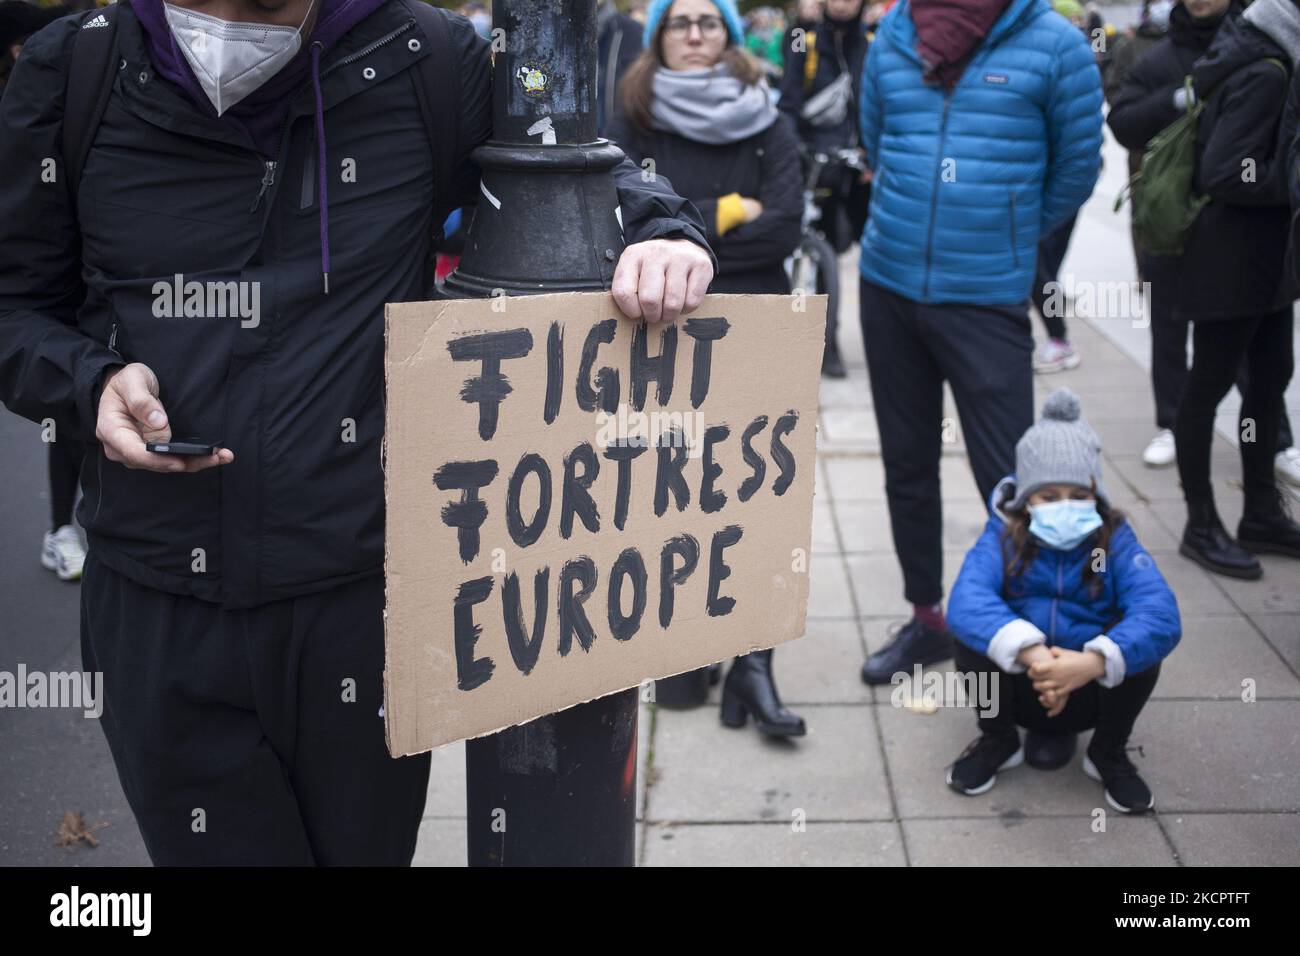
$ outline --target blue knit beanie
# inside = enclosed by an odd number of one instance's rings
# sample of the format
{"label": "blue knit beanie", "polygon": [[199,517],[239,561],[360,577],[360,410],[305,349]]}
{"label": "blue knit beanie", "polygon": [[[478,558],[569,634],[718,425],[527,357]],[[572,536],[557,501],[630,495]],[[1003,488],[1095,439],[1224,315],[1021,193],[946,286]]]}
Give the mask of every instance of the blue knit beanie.
{"label": "blue knit beanie", "polygon": [[[732,43],[738,46],[744,46],[744,28],[735,0],[710,0],[718,9],[727,27]],[[652,47],[657,29],[664,14],[671,7],[673,0],[651,0],[646,9],[646,22],[643,34],[643,44],[646,49]]]}

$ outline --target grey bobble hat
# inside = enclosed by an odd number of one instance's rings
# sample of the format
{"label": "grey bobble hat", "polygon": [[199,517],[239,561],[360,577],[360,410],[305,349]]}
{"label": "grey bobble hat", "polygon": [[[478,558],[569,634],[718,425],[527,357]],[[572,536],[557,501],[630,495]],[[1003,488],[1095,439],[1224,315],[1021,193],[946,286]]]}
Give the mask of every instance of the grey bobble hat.
{"label": "grey bobble hat", "polygon": [[1012,511],[1023,508],[1029,496],[1046,485],[1064,483],[1092,489],[1100,501],[1110,505],[1102,481],[1100,442],[1095,432],[1081,417],[1080,400],[1071,390],[1062,388],[1053,392],[1044,403],[1041,419],[1027,430],[1016,445],[1016,492],[1008,506]]}

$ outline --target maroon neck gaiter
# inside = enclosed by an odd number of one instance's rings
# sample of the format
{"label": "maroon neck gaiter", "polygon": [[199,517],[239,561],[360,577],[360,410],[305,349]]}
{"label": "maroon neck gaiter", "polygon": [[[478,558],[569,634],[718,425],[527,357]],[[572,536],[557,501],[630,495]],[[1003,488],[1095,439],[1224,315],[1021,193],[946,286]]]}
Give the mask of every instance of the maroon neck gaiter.
{"label": "maroon neck gaiter", "polygon": [[911,14],[918,38],[917,51],[925,65],[925,81],[941,83],[948,91],[955,87],[970,59],[998,18],[1009,5],[1010,0],[911,0]]}

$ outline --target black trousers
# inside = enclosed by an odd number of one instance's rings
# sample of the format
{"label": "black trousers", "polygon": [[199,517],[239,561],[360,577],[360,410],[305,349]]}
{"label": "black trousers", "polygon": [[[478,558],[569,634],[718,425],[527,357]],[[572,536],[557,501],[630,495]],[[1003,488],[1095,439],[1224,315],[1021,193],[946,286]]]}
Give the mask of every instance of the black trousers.
{"label": "black trousers", "polygon": [[1177,415],[1175,436],[1180,477],[1189,509],[1203,508],[1213,503],[1210,463],[1215,412],[1245,363],[1250,383],[1243,393],[1241,420],[1254,422],[1254,440],[1239,442],[1247,512],[1272,513],[1276,488],[1273,468],[1283,407],[1283,395],[1293,371],[1293,317],[1291,307],[1266,315],[1215,321],[1197,321],[1193,327],[1194,357]]}
{"label": "black trousers", "polygon": [[425,802],[430,763],[429,754],[392,760],[387,753],[381,716],[383,663],[383,578],[379,575],[323,592],[238,611],[141,586],[97,561],[91,549],[82,581],[81,638],[84,669],[103,672],[105,706],[101,719],[123,788],[155,865],[410,865]]}
{"label": "black trousers", "polygon": [[1094,741],[1100,749],[1122,748],[1127,742],[1139,715],[1157,683],[1160,669],[1159,664],[1137,674],[1129,675],[1114,688],[1104,688],[1094,680],[1071,693],[1064,709],[1055,717],[1048,717],[1027,674],[1010,674],[1002,670],[989,658],[958,642],[955,651],[955,665],[958,672],[983,675],[999,707],[996,716],[977,718],[980,732],[1007,736],[1019,727],[1042,733],[1075,733],[1094,728]]}
{"label": "black trousers", "polygon": [[72,523],[75,498],[79,479],[79,473],[85,446],[69,438],[57,437],[55,441],[49,442],[48,455],[48,472],[51,507],[51,531],[56,531],[61,527]]}
{"label": "black trousers", "polygon": [[[1177,297],[1178,261],[1163,257],[1144,255],[1141,260],[1141,275],[1150,284],[1148,308],[1152,343],[1152,363],[1151,370],[1157,428],[1173,430],[1176,426],[1177,412],[1188,374],[1187,341],[1189,320],[1176,315],[1174,309]],[[1294,439],[1290,421],[1283,404],[1280,415],[1277,448],[1278,452],[1293,446]],[[1250,387],[1249,362],[1242,360],[1235,381],[1243,397]]]}
{"label": "black trousers", "polygon": [[1077,218],[1077,214],[1040,239],[1037,249],[1036,274],[1031,298],[1050,337],[1063,340],[1068,338],[1067,328],[1064,315],[1048,314],[1047,301],[1050,295],[1049,284],[1058,281],[1060,267],[1067,252]]}
{"label": "black trousers", "polygon": [[904,596],[910,603],[933,604],[942,598],[942,511],[940,461],[944,437],[943,385],[946,380],[952,388],[974,477],[985,504],[999,480],[1014,470],[1015,444],[1033,422],[1032,335],[1024,305],[920,304],[863,280],[860,284],[860,316],[873,398],[880,435],[892,532],[904,579]]}

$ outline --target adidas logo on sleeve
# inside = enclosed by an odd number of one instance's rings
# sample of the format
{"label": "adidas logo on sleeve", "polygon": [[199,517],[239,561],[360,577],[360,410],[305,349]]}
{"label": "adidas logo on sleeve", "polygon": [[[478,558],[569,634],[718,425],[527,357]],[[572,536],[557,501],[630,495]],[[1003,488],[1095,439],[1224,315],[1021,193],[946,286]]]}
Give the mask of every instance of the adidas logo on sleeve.
{"label": "adidas logo on sleeve", "polygon": [[101,13],[93,17],[84,24],[81,29],[85,29],[100,28],[109,26],[108,19]]}

